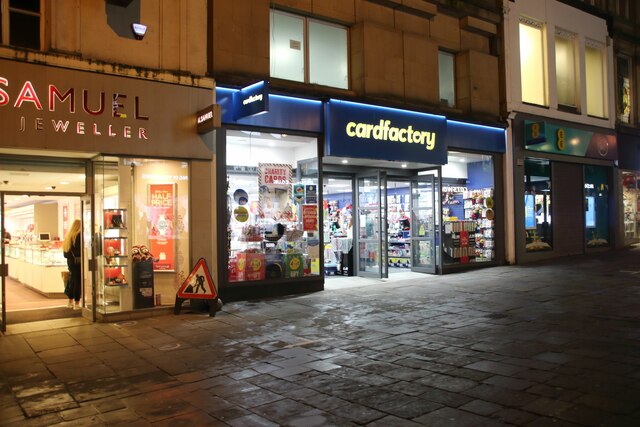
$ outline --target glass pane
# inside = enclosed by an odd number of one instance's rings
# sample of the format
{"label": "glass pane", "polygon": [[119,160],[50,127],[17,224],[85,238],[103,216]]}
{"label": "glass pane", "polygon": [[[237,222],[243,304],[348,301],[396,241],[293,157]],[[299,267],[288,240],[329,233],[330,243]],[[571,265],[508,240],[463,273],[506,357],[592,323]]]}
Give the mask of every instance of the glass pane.
{"label": "glass pane", "polygon": [[317,160],[317,142],[315,138],[290,135],[231,130],[227,132],[228,224],[230,250],[229,255],[229,282],[235,282],[288,279],[320,274],[318,165]]}
{"label": "glass pane", "polygon": [[542,29],[521,23],[519,28],[520,42],[521,89],[523,102],[541,105],[547,105],[546,75],[544,66],[545,62],[543,44]]}
{"label": "glass pane", "polygon": [[86,170],[85,162],[61,161],[56,159],[44,160],[28,160],[7,158],[3,156],[0,160],[0,182],[3,182],[16,192],[41,192],[54,193],[58,192],[71,193],[85,193]]}
{"label": "glass pane", "polygon": [[575,68],[575,62],[574,45],[573,40],[556,36],[556,69],[557,89],[558,103],[563,105],[575,107],[576,103]]}
{"label": "glass pane", "polygon": [[325,176],[323,180],[324,230],[324,236],[325,248],[324,255],[325,271],[327,271],[327,265],[335,264],[337,272],[344,273],[351,271],[353,263],[353,225],[352,208],[353,204],[352,183],[351,178],[334,178]]}
{"label": "glass pane", "polygon": [[89,269],[89,260],[94,258],[93,252],[94,244],[93,238],[95,233],[92,227],[91,216],[92,212],[91,199],[88,197],[82,197],[82,241],[83,245],[82,254],[83,263],[82,274],[82,279],[83,286],[82,297],[85,302],[81,305],[91,310],[93,306],[93,297],[92,273]]}
{"label": "glass pane", "polygon": [[9,5],[10,9],[17,9],[29,11],[39,13],[40,11],[40,0],[10,0]]}
{"label": "glass pane", "polygon": [[622,176],[623,196],[624,226],[625,240],[625,244],[636,243],[640,235],[640,192],[638,183],[640,182],[640,175],[632,172],[623,172]]}
{"label": "glass pane", "polygon": [[455,56],[450,53],[440,51],[438,60],[439,74],[439,84],[440,102],[450,107],[455,107]]}
{"label": "glass pane", "polygon": [[[5,251],[9,249],[8,246],[11,241],[11,235],[6,230],[3,215],[3,207],[0,205],[0,231],[2,235],[0,243],[0,264],[5,264],[6,260],[5,259],[6,254]],[[6,284],[4,275],[0,275],[0,332],[6,331],[5,322],[5,304]],[[0,203],[4,204],[4,200],[3,195],[0,195]],[[0,266],[1,269],[4,266]]]}
{"label": "glass pane", "polygon": [[607,175],[607,170],[605,167],[584,165],[585,183],[585,235],[587,247],[609,246],[609,187]]}
{"label": "glass pane", "polygon": [[359,228],[358,232],[359,238],[359,271],[374,274],[380,274],[381,238],[380,234],[381,230],[380,205],[380,186],[377,176],[358,179],[358,222]]}
{"label": "glass pane", "polygon": [[528,158],[525,161],[525,194],[524,203],[526,238],[526,252],[551,250],[553,245],[552,238],[552,223],[551,225],[552,212],[551,199],[552,201],[551,176],[551,166],[549,160]]}
{"label": "glass pane", "polygon": [[436,260],[435,253],[435,231],[434,204],[435,180],[438,177],[431,176],[420,178],[414,182],[412,192],[412,208],[411,221],[413,225],[412,230],[412,265],[414,269],[419,268],[426,268],[434,273]]}
{"label": "glass pane", "polygon": [[624,123],[629,123],[630,119],[632,102],[630,82],[630,61],[629,57],[617,56],[617,108],[618,120]]}
{"label": "glass pane", "polygon": [[303,82],[305,73],[304,66],[305,50],[304,33],[304,22],[303,18],[272,10],[270,14],[270,73],[271,77]]}
{"label": "glass pane", "polygon": [[310,83],[346,89],[349,87],[348,64],[347,29],[311,20],[309,20],[309,63]]}
{"label": "glass pane", "polygon": [[22,13],[11,11],[10,14],[9,33],[9,44],[16,46],[33,49],[40,50],[40,17],[38,16],[27,15]]}
{"label": "glass pane", "polygon": [[495,221],[496,213],[501,211],[500,206],[495,205],[494,163],[491,156],[450,151],[448,157],[448,163],[443,167],[442,192],[442,204],[444,224],[444,264],[450,264],[469,263],[490,261],[495,259]]}
{"label": "glass pane", "polygon": [[603,50],[587,46],[585,49],[585,67],[587,98],[587,114],[596,117],[606,117],[607,113],[605,91],[605,73],[602,52]]}

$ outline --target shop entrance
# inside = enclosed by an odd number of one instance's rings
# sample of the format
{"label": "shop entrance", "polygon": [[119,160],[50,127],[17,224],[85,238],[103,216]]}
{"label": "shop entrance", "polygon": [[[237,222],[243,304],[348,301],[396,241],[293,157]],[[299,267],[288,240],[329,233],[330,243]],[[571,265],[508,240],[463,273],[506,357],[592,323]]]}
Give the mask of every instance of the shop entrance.
{"label": "shop entrance", "polygon": [[62,242],[74,220],[79,219],[83,225],[82,234],[82,296],[79,305],[89,309],[92,290],[92,277],[88,267],[91,251],[91,219],[90,198],[86,195],[86,165],[84,160],[62,159],[47,157],[30,157],[3,155],[0,159],[0,228],[2,232],[2,243],[0,247],[0,329],[4,331],[7,324],[48,319],[81,316],[83,311],[67,307],[68,298],[64,294],[65,285],[62,273],[68,271],[67,263],[62,252]]}
{"label": "shop entrance", "polygon": [[439,169],[434,169],[402,175],[393,175],[393,170],[371,169],[351,176],[325,175],[323,183],[324,209],[325,273],[327,277],[347,275],[375,278],[388,278],[390,274],[409,271],[427,273],[437,273],[438,260],[437,241],[438,219]]}
{"label": "shop entrance", "polygon": [[[78,219],[82,222],[83,213],[87,208],[85,199],[79,196],[42,194],[22,194],[0,193],[2,202],[0,211],[3,234],[2,255],[2,327],[3,331],[8,323],[15,323],[81,316],[82,310],[67,306],[68,298],[64,293],[68,270],[67,261],[63,256],[62,243],[74,220]],[[83,289],[82,298],[91,296],[91,287]],[[85,270],[82,275],[86,278],[82,283],[90,283],[89,272]],[[89,306],[81,299],[81,307]]]}

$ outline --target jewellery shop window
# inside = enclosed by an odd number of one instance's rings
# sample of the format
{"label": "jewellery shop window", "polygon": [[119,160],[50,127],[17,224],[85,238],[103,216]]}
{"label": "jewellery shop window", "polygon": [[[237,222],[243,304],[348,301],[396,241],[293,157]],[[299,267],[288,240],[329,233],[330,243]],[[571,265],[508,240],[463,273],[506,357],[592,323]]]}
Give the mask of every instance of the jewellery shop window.
{"label": "jewellery shop window", "polygon": [[317,142],[315,138],[277,134],[232,130],[227,132],[228,219],[229,255],[229,282],[243,282],[316,276],[320,274],[319,255]]}
{"label": "jewellery shop window", "polygon": [[176,292],[189,272],[189,236],[188,232],[189,168],[187,162],[152,159],[114,158],[103,158],[94,164],[96,193],[95,202],[96,207],[95,216],[96,229],[93,241],[97,261],[98,295],[97,307],[100,312],[107,313],[174,304]]}
{"label": "jewellery shop window", "polygon": [[445,265],[487,262],[495,260],[495,212],[501,208],[496,205],[494,194],[494,165],[491,155],[486,155],[454,152],[450,151],[448,155],[448,162],[443,168],[442,191],[442,205],[444,232],[443,237],[443,260]]}

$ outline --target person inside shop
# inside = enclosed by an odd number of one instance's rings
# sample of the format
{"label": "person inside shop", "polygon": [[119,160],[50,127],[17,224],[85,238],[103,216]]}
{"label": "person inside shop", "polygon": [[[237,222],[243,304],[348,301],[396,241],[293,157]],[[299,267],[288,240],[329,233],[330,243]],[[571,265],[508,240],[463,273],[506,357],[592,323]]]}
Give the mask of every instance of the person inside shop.
{"label": "person inside shop", "polygon": [[77,310],[81,308],[79,303],[81,294],[81,245],[80,241],[81,221],[77,218],[72,224],[68,232],[63,241],[62,246],[64,256],[67,260],[67,264],[69,272],[69,278],[65,287],[65,293],[69,299],[67,307]]}

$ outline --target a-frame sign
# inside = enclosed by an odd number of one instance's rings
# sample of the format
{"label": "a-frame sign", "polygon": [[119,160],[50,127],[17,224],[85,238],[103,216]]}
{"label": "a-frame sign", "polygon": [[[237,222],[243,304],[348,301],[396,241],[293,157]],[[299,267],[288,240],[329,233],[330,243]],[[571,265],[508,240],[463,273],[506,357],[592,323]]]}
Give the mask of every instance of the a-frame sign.
{"label": "a-frame sign", "polygon": [[205,299],[209,300],[209,310],[210,316],[214,316],[219,307],[217,290],[213,281],[206,262],[204,258],[200,258],[192,270],[190,274],[178,290],[176,294],[176,300],[174,310],[174,314],[179,314],[183,303],[187,299]]}

